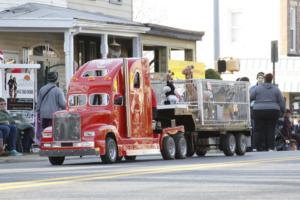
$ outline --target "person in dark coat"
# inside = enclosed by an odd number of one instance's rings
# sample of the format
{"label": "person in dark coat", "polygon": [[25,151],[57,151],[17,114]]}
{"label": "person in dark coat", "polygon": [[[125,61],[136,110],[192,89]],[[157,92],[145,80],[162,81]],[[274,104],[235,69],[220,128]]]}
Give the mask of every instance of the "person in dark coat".
{"label": "person in dark coat", "polygon": [[264,80],[264,84],[258,85],[250,91],[250,100],[255,102],[253,106],[253,115],[257,133],[256,142],[256,146],[258,151],[264,151],[262,150],[270,151],[274,150],[275,127],[280,114],[285,112],[285,104],[284,99],[281,92],[277,86],[272,84],[273,75],[270,73],[265,75]]}

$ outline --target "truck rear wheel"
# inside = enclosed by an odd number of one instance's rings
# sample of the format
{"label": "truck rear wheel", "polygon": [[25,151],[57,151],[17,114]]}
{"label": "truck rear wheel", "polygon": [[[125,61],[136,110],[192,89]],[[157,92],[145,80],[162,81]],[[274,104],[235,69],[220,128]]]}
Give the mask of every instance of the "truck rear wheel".
{"label": "truck rear wheel", "polygon": [[107,137],[106,140],[106,147],[105,145],[106,151],[104,155],[101,155],[101,158],[104,163],[107,164],[115,163],[117,160],[118,156],[117,145],[114,139],[110,137]]}
{"label": "truck rear wheel", "polygon": [[203,147],[198,147],[197,146],[196,151],[197,156],[201,157],[205,156],[207,152],[207,148]]}
{"label": "truck rear wheel", "polygon": [[62,165],[65,159],[65,157],[48,157],[49,161],[52,165]]}
{"label": "truck rear wheel", "polygon": [[221,143],[222,149],[225,155],[228,156],[233,156],[236,150],[236,142],[235,138],[233,134],[226,134],[221,137]]}
{"label": "truck rear wheel", "polygon": [[239,155],[244,155],[246,153],[247,149],[247,145],[246,136],[244,134],[238,133],[240,134],[237,134],[235,138],[236,140],[236,154]]}
{"label": "truck rear wheel", "polygon": [[162,148],[161,153],[164,160],[170,160],[175,158],[175,152],[176,152],[174,139],[173,138],[169,136],[165,136],[163,139],[162,146],[163,144]]}
{"label": "truck rear wheel", "polygon": [[174,136],[175,146],[175,158],[178,159],[182,159],[186,158],[187,148],[187,143],[185,138],[183,134],[181,133],[178,134]]}
{"label": "truck rear wheel", "polygon": [[193,145],[192,135],[185,135],[187,146],[187,150],[186,157],[192,157],[194,155],[195,151],[194,144]]}

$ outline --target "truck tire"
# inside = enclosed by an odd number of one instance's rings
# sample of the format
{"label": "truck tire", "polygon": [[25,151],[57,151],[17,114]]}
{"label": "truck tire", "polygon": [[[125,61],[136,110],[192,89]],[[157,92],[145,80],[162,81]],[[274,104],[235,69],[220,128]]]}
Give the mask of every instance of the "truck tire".
{"label": "truck tire", "polygon": [[187,144],[187,150],[186,157],[192,157],[194,155],[195,151],[195,150],[192,139],[192,135],[185,135],[186,140]]}
{"label": "truck tire", "polygon": [[236,143],[235,138],[233,134],[226,134],[221,137],[221,139],[222,149],[225,155],[228,156],[233,156],[236,150]]}
{"label": "truck tire", "polygon": [[62,165],[65,159],[65,157],[48,157],[49,161],[52,165]]}
{"label": "truck tire", "polygon": [[136,160],[136,156],[125,156],[125,160],[128,161],[135,161]]}
{"label": "truck tire", "polygon": [[117,145],[114,139],[110,137],[107,137],[106,140],[106,147],[105,145],[106,151],[104,155],[101,155],[101,158],[104,163],[107,164],[115,163],[117,161],[118,155]]}
{"label": "truck tire", "polygon": [[241,156],[245,154],[247,150],[247,145],[246,136],[244,134],[238,133],[240,134],[237,134],[235,138],[236,140],[236,154]]}
{"label": "truck tire", "polygon": [[181,133],[179,133],[174,136],[175,146],[175,158],[178,159],[182,159],[186,158],[187,148],[187,143],[185,138],[183,134]]}
{"label": "truck tire", "polygon": [[207,152],[207,148],[201,147],[197,147],[196,149],[196,153],[198,157],[201,157],[205,156]]}
{"label": "truck tire", "polygon": [[175,158],[175,151],[176,153],[175,143],[173,138],[169,136],[165,136],[163,139],[161,153],[164,160],[170,160]]}

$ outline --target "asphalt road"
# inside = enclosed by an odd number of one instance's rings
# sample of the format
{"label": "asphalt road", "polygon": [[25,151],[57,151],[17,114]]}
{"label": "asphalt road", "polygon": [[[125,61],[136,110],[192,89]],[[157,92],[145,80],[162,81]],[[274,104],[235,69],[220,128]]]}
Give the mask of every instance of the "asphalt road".
{"label": "asphalt road", "polygon": [[95,157],[66,159],[64,166],[51,166],[46,159],[37,159],[26,162],[0,163],[0,200],[13,199],[82,199],[135,199],[139,200],[178,199],[220,199],[224,200],[247,199],[300,199],[300,151],[287,151],[285,152],[254,152],[241,156],[226,157],[220,153],[211,153],[202,158],[195,157],[182,160],[163,161],[160,156],[149,156],[139,157],[133,162],[126,162],[110,165],[102,164],[99,159]]}

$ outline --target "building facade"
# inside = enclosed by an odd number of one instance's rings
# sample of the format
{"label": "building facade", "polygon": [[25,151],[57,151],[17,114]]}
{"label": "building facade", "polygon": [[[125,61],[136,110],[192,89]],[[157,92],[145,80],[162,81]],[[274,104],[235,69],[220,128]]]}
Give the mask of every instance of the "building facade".
{"label": "building facade", "polygon": [[183,52],[183,60],[196,61],[196,41],[201,40],[204,33],[177,29],[154,25],[148,25],[132,21],[133,10],[132,9],[132,0],[88,0],[84,1],[78,0],[20,0],[12,1],[4,0],[0,2],[0,48],[3,49],[4,57],[4,63],[37,63],[41,65],[41,69],[37,70],[38,89],[45,84],[47,71],[59,71],[59,85],[66,90],[69,81],[76,69],[89,60],[100,58],[121,57],[139,57],[143,55],[143,51],[152,51],[154,63],[153,72],[165,72],[168,67],[168,62],[174,52]]}
{"label": "building facade", "polygon": [[287,107],[293,109],[294,98],[300,96],[300,82],[297,77],[300,73],[300,41],[300,33],[299,29],[300,25],[300,19],[299,0],[267,0],[263,1],[255,0],[248,1],[230,0],[225,1],[219,1],[219,15],[220,37],[220,57],[235,57],[240,59],[240,71],[232,74],[223,74],[223,78],[233,80],[239,77],[246,76],[250,78],[252,84],[256,83],[256,74],[261,71],[268,73],[273,73],[273,64],[271,61],[271,41],[278,40],[279,61],[275,64],[275,82],[279,87],[283,93],[287,101]]}
{"label": "building facade", "polygon": [[42,68],[38,70],[38,89],[45,83],[47,71],[58,71],[60,75],[60,83],[61,87],[66,89],[71,76],[78,67],[89,60],[99,58],[105,58],[110,57],[111,44],[118,44],[121,49],[122,56],[141,56],[141,47],[140,34],[150,30],[142,24],[133,22],[132,20],[132,0],[112,1],[101,0],[93,1],[84,1],[68,0],[64,1],[48,0],[39,0],[35,1],[1,1],[0,7],[2,10],[0,13],[0,48],[4,50],[4,63],[40,63]]}

